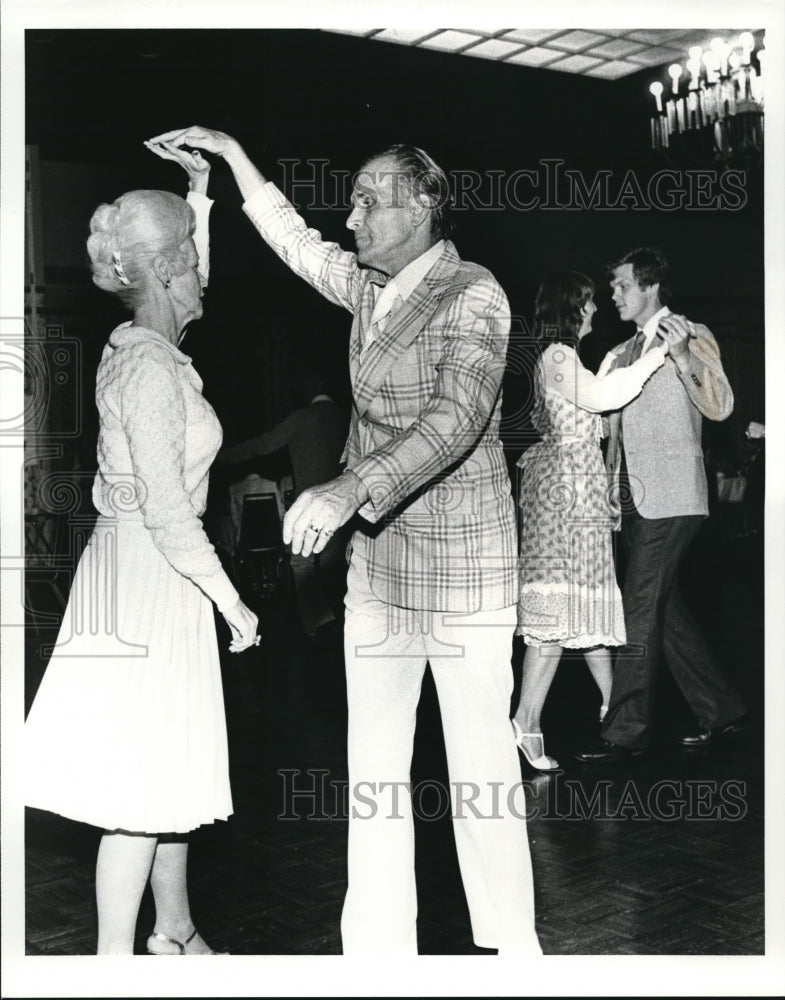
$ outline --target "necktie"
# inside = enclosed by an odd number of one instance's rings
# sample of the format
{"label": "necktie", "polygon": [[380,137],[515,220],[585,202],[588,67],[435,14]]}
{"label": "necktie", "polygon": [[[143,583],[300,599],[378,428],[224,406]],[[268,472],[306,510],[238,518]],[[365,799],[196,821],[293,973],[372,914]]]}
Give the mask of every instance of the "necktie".
{"label": "necktie", "polygon": [[[629,481],[624,444],[624,409],[622,409],[618,427],[618,445],[620,452],[619,487],[622,508],[631,502],[631,487]],[[645,340],[644,330],[638,329],[629,358],[628,367],[641,357]]]}
{"label": "necktie", "polygon": [[629,365],[631,365],[641,357],[645,340],[645,335],[643,330],[638,330],[630,355]]}
{"label": "necktie", "polygon": [[381,335],[392,317],[402,304],[403,300],[394,287],[388,284],[381,292],[374,308],[370,326],[366,332],[366,336],[363,345],[363,354],[371,344]]}

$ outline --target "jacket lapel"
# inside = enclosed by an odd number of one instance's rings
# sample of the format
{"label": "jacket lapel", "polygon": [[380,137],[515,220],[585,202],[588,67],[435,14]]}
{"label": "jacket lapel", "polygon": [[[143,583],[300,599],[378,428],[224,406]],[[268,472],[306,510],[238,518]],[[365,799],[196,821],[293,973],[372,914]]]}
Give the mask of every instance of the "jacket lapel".
{"label": "jacket lapel", "polygon": [[[460,263],[460,259],[454,246],[450,241],[446,241],[442,254],[408,298],[390,319],[382,334],[377,337],[358,362],[354,379],[355,398],[358,413],[361,417],[366,411],[398,358],[414,341],[424,328],[439,305],[446,290],[450,288]],[[362,323],[357,333],[362,333],[368,328],[373,307],[373,299],[369,296],[364,299],[355,321]],[[357,349],[359,354],[360,336],[356,336]],[[369,308],[365,299],[370,301]]]}
{"label": "jacket lapel", "polygon": [[[620,450],[619,443],[621,423],[621,410],[615,410],[608,414],[608,444],[606,454],[606,467],[608,471],[614,474],[618,472],[620,461]],[[625,343],[623,351],[617,356],[608,369],[607,374],[617,369],[628,367],[630,363],[636,337],[634,336]]]}
{"label": "jacket lapel", "polygon": [[[631,358],[636,338],[634,336],[624,343],[624,348],[620,354],[612,361],[607,370],[606,374],[617,369],[628,367],[631,362]],[[648,348],[649,344],[642,353],[645,353]]]}

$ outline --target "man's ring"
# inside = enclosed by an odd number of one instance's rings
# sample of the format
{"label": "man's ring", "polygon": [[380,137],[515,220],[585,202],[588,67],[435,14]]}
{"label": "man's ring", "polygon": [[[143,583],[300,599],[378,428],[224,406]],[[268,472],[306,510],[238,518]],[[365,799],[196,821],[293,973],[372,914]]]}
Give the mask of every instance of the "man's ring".
{"label": "man's ring", "polygon": [[308,525],[306,530],[310,530],[318,534],[322,531],[312,523]]}

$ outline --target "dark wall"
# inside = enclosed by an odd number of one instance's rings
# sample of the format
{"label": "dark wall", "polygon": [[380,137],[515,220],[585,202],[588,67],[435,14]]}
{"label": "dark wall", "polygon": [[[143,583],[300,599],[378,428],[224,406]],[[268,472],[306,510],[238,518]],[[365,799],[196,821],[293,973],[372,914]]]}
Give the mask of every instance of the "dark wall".
{"label": "dark wall", "polygon": [[[723,179],[709,158],[658,162],[648,148],[649,70],[616,83],[312,31],[223,31],[56,31],[27,33],[27,143],[37,146],[41,161],[41,202],[50,309],[65,314],[93,346],[84,355],[93,359],[115,320],[114,306],[88,284],[83,248],[88,218],[96,205],[134,187],[184,188],[181,173],[147,153],[141,140],[162,130],[198,122],[236,135],[265,173],[278,182],[309,177],[308,159],[326,160],[327,182],[313,191],[325,207],[302,205],[309,224],[351,249],[341,188],[331,183],[334,172],[352,172],[369,153],[404,140],[425,147],[463,186],[455,241],[462,256],[488,265],[503,285],[520,324],[528,323],[537,284],[551,271],[576,267],[592,276],[600,287],[594,337],[586,345],[586,362],[594,366],[606,348],[626,336],[605,289],[605,265],[633,245],[658,244],[670,256],[676,276],[674,306],[709,324],[718,336],[738,398],[729,433],[737,439],[749,419],[763,420],[763,196],[759,172]],[[189,332],[186,341],[230,439],[255,431],[285,415],[301,365],[328,368],[342,397],[347,395],[345,363],[349,318],[289,274],[252,230],[225,165],[213,169],[212,277],[204,319]],[[600,193],[592,208],[575,195],[599,179]],[[527,390],[512,372],[504,391],[513,398]],[[681,208],[667,208],[668,190],[685,200]],[[301,188],[288,192],[301,202],[310,196]]]}

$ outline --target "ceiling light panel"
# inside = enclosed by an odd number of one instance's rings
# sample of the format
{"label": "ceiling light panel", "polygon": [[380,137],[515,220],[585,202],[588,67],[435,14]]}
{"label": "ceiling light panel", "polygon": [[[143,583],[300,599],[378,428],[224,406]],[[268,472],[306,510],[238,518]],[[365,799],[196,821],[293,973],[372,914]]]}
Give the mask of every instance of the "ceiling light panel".
{"label": "ceiling light panel", "polygon": [[582,54],[577,54],[562,58],[555,62],[549,64],[548,68],[565,72],[578,73],[582,73],[590,68],[603,63],[601,58],[593,57]]}
{"label": "ceiling light panel", "polygon": [[605,36],[591,32],[580,30],[574,30],[560,36],[552,40],[549,45],[561,49],[565,49],[571,52],[578,52],[606,41]]}
{"label": "ceiling light panel", "polygon": [[463,31],[448,29],[427,38],[421,43],[424,47],[437,49],[447,51],[458,51],[472,44],[474,44],[483,36],[478,33],[474,34]]}
{"label": "ceiling light panel", "polygon": [[480,56],[492,59],[504,59],[521,49],[522,44],[494,38],[483,41],[471,47],[464,52],[468,55]]}
{"label": "ceiling light panel", "polygon": [[347,34],[360,35],[371,39],[459,54],[530,67],[543,68],[613,80],[653,67],[684,61],[687,48],[697,43],[706,49],[714,36],[732,38],[740,29],[658,29],[636,28],[581,29],[549,28],[460,28],[399,28],[353,29],[322,29]]}
{"label": "ceiling light panel", "polygon": [[538,67],[542,67],[563,57],[565,53],[543,47],[533,47],[510,56],[505,62],[528,66]]}

